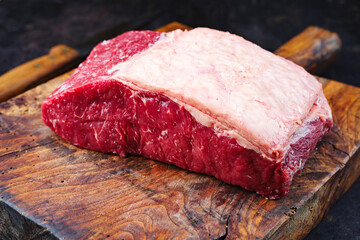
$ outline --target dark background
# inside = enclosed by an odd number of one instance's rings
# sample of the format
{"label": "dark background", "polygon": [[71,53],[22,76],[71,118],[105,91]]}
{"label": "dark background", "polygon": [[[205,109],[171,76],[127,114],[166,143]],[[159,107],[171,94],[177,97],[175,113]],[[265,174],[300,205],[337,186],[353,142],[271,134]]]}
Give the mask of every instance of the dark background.
{"label": "dark background", "polygon": [[[116,1],[84,0],[80,1],[42,0],[21,1],[13,0],[0,0],[0,74],[4,73],[17,65],[44,54],[53,46],[60,43],[71,45],[95,34],[127,20],[132,20],[159,9],[164,12],[155,20],[144,28],[154,29],[172,21],[178,21],[193,27],[204,26],[231,32],[240,35],[270,51],[274,51],[281,45],[310,25],[316,25],[338,33],[342,40],[343,44],[341,55],[330,71],[322,75],[328,78],[358,86],[360,86],[360,24],[360,1],[336,0],[319,1],[315,0],[291,1],[267,1],[263,0],[241,1],[179,1],[148,1],[130,0]],[[307,239],[360,239],[360,178],[338,202],[318,226],[308,235]]]}

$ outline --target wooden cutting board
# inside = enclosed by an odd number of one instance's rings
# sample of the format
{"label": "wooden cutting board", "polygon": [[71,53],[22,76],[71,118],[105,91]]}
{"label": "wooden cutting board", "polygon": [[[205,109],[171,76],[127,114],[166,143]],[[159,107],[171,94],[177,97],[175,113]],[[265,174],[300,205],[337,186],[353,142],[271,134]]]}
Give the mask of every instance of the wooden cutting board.
{"label": "wooden cutting board", "polygon": [[[360,174],[359,144],[360,136],[360,89],[339,82],[318,78],[324,85],[324,91],[333,111],[335,125],[331,132],[321,141],[307,162],[301,174],[295,177],[289,194],[280,200],[269,200],[239,187],[229,185],[209,176],[188,172],[173,166],[135,156],[124,158],[110,154],[104,154],[79,148],[64,141],[46,127],[41,120],[40,106],[44,99],[68,77],[69,72],[33,89],[0,105],[0,239],[7,239],[164,239],[279,239],[302,238],[318,223],[331,206],[352,184]],[[286,53],[286,47],[278,50]]]}

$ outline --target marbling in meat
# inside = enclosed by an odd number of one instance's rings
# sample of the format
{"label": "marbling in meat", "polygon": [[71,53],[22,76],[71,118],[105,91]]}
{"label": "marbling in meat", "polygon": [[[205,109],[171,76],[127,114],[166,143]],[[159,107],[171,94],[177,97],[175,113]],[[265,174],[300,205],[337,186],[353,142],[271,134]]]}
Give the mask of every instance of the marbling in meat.
{"label": "marbling in meat", "polygon": [[78,146],[99,151],[116,153],[122,156],[129,154],[139,154],[149,158],[173,164],[188,170],[211,175],[228,183],[239,185],[247,189],[271,198],[279,198],[288,192],[294,174],[300,171],[318,141],[332,126],[331,110],[323,94],[321,84],[302,68],[255,45],[236,35],[205,28],[197,28],[190,31],[177,30],[169,33],[161,33],[149,31],[134,31],[123,34],[111,40],[100,43],[91,53],[87,59],[64,84],[59,87],[42,105],[42,116],[45,123],[60,136]]}

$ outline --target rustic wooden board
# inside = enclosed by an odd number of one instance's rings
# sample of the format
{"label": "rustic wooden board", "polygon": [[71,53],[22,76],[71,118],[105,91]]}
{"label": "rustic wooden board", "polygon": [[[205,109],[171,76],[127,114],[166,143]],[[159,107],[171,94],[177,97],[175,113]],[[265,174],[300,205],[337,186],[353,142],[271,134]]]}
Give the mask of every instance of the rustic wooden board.
{"label": "rustic wooden board", "polygon": [[173,166],[139,157],[122,158],[111,154],[104,154],[79,148],[67,143],[47,128],[41,120],[40,107],[43,100],[68,77],[69,73],[54,79],[0,105],[0,234],[0,238],[35,239],[102,239],[106,237],[116,239],[215,239],[294,238],[300,238],[306,235],[321,219],[333,203],[347,190],[360,174],[359,144],[360,136],[360,89],[334,81],[320,79],[324,84],[324,91],[333,111],[335,124],[331,132],[320,142],[300,175],[295,177],[289,194],[281,200],[268,200],[238,187],[229,185],[208,176],[188,172]]}

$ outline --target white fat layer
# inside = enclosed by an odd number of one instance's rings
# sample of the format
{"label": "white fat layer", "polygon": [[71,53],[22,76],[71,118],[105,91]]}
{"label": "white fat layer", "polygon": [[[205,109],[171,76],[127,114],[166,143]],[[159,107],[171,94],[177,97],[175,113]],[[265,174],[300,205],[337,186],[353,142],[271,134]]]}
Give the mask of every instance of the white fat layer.
{"label": "white fat layer", "polygon": [[278,57],[239,37],[231,34],[209,29],[200,28],[187,32],[178,30],[161,36],[157,42],[144,51],[135,55],[127,61],[119,63],[109,70],[110,77],[136,90],[156,92],[165,96],[182,106],[201,124],[213,128],[217,134],[235,138],[239,145],[257,152],[267,158],[278,161],[282,160],[289,149],[292,142],[292,137],[301,135],[298,130],[307,123],[318,118],[331,118],[330,109],[322,92],[321,85],[313,77],[300,67],[282,58]]}

